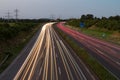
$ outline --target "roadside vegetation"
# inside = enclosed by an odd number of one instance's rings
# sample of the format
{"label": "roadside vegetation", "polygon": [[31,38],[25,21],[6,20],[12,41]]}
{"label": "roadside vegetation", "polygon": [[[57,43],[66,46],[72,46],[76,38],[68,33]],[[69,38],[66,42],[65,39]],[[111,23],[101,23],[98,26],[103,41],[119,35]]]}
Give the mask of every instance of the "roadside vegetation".
{"label": "roadside vegetation", "polygon": [[46,21],[40,22],[42,21],[32,20],[20,20],[16,22],[17,21],[11,20],[9,22],[6,20],[0,20],[0,73],[6,69],[16,57],[28,42],[37,31],[39,30],[43,23],[47,22]]}
{"label": "roadside vegetation", "polygon": [[65,33],[58,28],[56,27],[53,28],[58,32],[58,34],[70,45],[68,46],[72,46],[71,47],[76,53],[85,64],[93,74],[93,75],[97,76],[100,80],[117,80],[114,76],[103,67],[97,60],[90,55],[89,55],[87,51],[81,47],[70,37]]}
{"label": "roadside vegetation", "polygon": [[[82,15],[80,19],[71,19],[67,21],[66,25],[69,25],[67,26],[76,30],[84,33],[91,36],[104,40],[114,43],[119,44],[120,46],[120,16],[116,15],[118,16],[111,16],[108,18],[104,17],[100,18],[95,17],[91,14],[86,14],[88,15]],[[84,25],[84,27],[82,27],[81,28],[80,23],[83,23]]]}

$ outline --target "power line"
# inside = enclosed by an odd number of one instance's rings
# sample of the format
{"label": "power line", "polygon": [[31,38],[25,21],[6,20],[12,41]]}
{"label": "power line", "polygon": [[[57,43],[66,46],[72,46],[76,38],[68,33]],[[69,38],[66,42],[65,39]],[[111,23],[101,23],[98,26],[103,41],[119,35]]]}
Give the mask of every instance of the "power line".
{"label": "power line", "polygon": [[50,17],[50,19],[54,20],[53,19],[55,18],[53,14],[51,14]]}
{"label": "power line", "polygon": [[10,17],[10,12],[8,10],[7,15],[8,16],[6,16],[9,21]]}
{"label": "power line", "polygon": [[7,18],[8,22],[9,22],[11,15],[10,16],[11,13],[9,11],[7,12],[5,17]]}
{"label": "power line", "polygon": [[16,20],[16,22],[18,18],[18,14],[19,10],[17,9],[15,9],[15,14]]}

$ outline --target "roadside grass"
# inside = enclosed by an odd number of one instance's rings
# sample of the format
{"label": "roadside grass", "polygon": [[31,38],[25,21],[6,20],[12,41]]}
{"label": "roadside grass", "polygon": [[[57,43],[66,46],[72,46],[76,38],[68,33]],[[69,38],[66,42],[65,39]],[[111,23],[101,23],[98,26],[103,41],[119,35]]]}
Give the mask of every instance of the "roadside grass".
{"label": "roadside grass", "polygon": [[[91,26],[91,27],[87,29],[88,28],[81,28],[67,25],[65,26],[68,27],[83,33],[90,36],[100,39],[105,41],[119,45],[120,45],[120,33],[116,31],[111,31],[104,29],[98,28],[94,26]],[[116,32],[117,34],[119,36],[116,36]]]}
{"label": "roadside grass", "polygon": [[101,80],[117,80],[112,74],[103,67],[103,65],[102,65],[93,57],[84,49],[81,47],[74,41],[66,34],[58,28],[56,27],[54,27],[55,29],[58,33],[69,45],[70,47],[71,45],[71,47],[76,53],[85,64],[93,74],[94,74]]}
{"label": "roadside grass", "polygon": [[91,35],[96,37],[100,37],[101,39],[106,38],[107,38],[113,33],[111,32],[102,31],[98,30],[86,29],[81,29],[82,32],[86,34]]}
{"label": "roadside grass", "polygon": [[[4,51],[3,50],[2,54],[5,54],[0,57],[5,58],[8,54],[9,56],[5,62],[0,66],[0,73],[4,71],[11,63],[17,56],[24,47],[32,37],[39,29],[42,24],[37,25],[39,24],[35,25],[35,26],[32,30],[27,32],[23,32],[19,33],[20,34],[16,37],[14,38],[16,39],[10,40],[10,43],[8,44],[4,42],[3,43],[4,47],[3,45]],[[12,44],[12,41],[14,43],[15,41],[16,44]],[[11,24],[11,25],[15,25],[13,24],[15,23]]]}

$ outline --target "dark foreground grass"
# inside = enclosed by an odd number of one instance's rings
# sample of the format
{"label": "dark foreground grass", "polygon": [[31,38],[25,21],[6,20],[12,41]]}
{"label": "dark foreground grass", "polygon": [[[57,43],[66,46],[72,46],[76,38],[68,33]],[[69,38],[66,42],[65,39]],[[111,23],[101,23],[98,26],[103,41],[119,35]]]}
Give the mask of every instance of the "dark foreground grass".
{"label": "dark foreground grass", "polygon": [[77,42],[75,42],[66,34],[58,28],[56,27],[54,27],[55,29],[58,33],[69,45],[70,47],[71,45],[71,47],[82,60],[90,70],[91,71],[95,74],[96,74],[99,79],[102,80],[118,80],[108,71],[94,58],[90,55],[88,53],[85,49],[81,48],[78,44],[75,43]]}
{"label": "dark foreground grass", "polygon": [[[40,28],[40,26],[43,24],[39,24],[39,26],[37,23],[36,27],[34,27],[31,31],[27,32],[22,32],[21,34],[16,37],[16,39],[21,38],[20,41],[16,42],[19,44],[15,45],[11,45],[5,46],[4,45],[5,49],[3,53],[4,54],[8,54],[6,53],[10,54],[6,61],[0,66],[0,73],[4,71],[12,62],[17,56],[20,52],[30,40],[33,36]],[[15,42],[14,40],[13,43]]]}

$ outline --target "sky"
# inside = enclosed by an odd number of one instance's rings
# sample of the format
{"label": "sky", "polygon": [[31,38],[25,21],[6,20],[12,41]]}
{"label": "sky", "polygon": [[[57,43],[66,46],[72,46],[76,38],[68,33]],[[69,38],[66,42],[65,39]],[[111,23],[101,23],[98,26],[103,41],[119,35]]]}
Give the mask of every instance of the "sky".
{"label": "sky", "polygon": [[18,14],[20,15],[17,17],[25,19],[27,18],[32,19],[36,18],[34,19],[45,18],[60,18],[64,19],[69,18],[80,18],[81,15],[86,14],[92,14],[97,17],[103,17],[101,16],[107,17],[111,16],[120,15],[120,0],[0,0],[0,17],[4,17],[6,16],[8,12],[10,12],[10,16],[13,18],[15,17],[15,13],[14,10],[17,9],[19,10]]}

